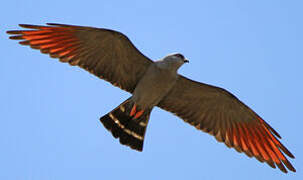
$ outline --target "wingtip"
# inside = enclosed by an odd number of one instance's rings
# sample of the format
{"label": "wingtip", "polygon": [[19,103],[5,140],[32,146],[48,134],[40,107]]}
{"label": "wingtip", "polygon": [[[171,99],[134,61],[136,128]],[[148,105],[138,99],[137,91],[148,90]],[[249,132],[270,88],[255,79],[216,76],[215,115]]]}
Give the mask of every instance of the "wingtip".
{"label": "wingtip", "polygon": [[[41,28],[41,26],[26,24],[18,24],[20,27],[25,28],[35,29],[39,29],[40,26]],[[22,30],[9,30],[5,32],[8,34],[22,34]]]}
{"label": "wingtip", "polygon": [[38,25],[24,24],[19,24],[19,26],[23,28],[34,29],[39,29],[43,26]]}
{"label": "wingtip", "polygon": [[16,40],[20,40],[24,39],[22,35],[18,35],[16,36],[10,36],[9,39]]}
{"label": "wingtip", "polygon": [[54,26],[58,26],[62,24],[56,23],[46,23],[46,25]]}
{"label": "wingtip", "polygon": [[18,31],[13,30],[9,30],[5,32],[8,34],[19,34]]}
{"label": "wingtip", "polygon": [[295,159],[295,157],[290,151],[288,155],[288,156],[293,159]]}
{"label": "wingtip", "polygon": [[272,133],[276,135],[275,136],[279,138],[280,139],[282,139],[281,135],[275,130],[273,130],[275,129],[271,127],[268,123],[263,120],[263,122],[264,122],[266,127],[269,128]]}
{"label": "wingtip", "polygon": [[30,41],[26,40],[24,41],[20,41],[19,44],[22,45],[30,45]]}
{"label": "wingtip", "polygon": [[64,27],[78,27],[76,25],[72,25],[57,23],[45,23],[50,26]]}
{"label": "wingtip", "polygon": [[296,157],[282,144],[281,143],[280,150],[281,148],[283,152],[289,157],[293,159]]}

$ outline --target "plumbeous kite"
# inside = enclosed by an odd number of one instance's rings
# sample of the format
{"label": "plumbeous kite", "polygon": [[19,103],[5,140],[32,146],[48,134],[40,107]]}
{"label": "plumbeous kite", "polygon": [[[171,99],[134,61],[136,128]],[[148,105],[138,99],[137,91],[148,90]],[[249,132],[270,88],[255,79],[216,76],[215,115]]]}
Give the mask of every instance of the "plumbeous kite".
{"label": "plumbeous kite", "polygon": [[19,24],[22,27],[31,30],[20,30],[6,31],[11,34],[10,39],[19,40],[21,45],[27,45],[60,60],[71,65],[76,65],[132,94],[132,96],[106,115],[100,118],[105,128],[109,130],[115,138],[119,138],[121,144],[127,145],[136,150],[142,151],[145,133],[151,111],[156,106],[175,114],[198,129],[213,135],[219,142],[223,142],[229,147],[233,147],[239,152],[243,152],[250,157],[253,156],[261,162],[265,162],[274,169],[277,165],[282,172],[287,172],[285,166],[292,171],[296,171],[285,155],[294,158],[293,154],[279,141],[280,135],[256,113],[232,94],[224,89],[191,80],[177,73],[177,71],[183,64],[188,62],[181,53],[169,55],[158,61],[152,61],[141,53],[123,33],[108,29],[49,23],[45,26]]}

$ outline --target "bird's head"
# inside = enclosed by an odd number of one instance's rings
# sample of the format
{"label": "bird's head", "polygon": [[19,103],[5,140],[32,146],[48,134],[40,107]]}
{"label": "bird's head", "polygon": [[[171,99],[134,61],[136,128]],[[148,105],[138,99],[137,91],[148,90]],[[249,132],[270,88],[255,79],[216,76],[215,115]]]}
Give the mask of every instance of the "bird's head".
{"label": "bird's head", "polygon": [[178,53],[173,53],[175,54],[171,54],[163,58],[162,62],[167,66],[167,67],[172,68],[176,70],[180,67],[185,63],[186,63],[190,62],[186,59],[185,58],[182,54]]}
{"label": "bird's head", "polygon": [[171,54],[167,56],[163,59],[163,61],[167,61],[172,62],[177,64],[181,64],[181,65],[185,63],[186,63],[190,62],[186,59],[185,59],[184,55],[183,55],[180,53],[173,53],[175,54]]}

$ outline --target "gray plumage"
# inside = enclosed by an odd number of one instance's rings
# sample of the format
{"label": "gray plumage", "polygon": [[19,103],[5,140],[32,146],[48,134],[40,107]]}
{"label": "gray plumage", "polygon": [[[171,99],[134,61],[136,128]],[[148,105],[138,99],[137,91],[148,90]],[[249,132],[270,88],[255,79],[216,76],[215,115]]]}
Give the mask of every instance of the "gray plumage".
{"label": "gray plumage", "polygon": [[150,64],[146,72],[139,81],[135,89],[132,97],[132,101],[136,103],[144,109],[147,108],[151,108],[157,105],[175,84],[177,80],[178,76],[177,69],[187,61],[181,57],[175,54],[167,56],[163,59]]}
{"label": "gray plumage", "polygon": [[229,147],[233,147],[239,152],[243,152],[250,157],[254,157],[261,162],[265,162],[273,168],[278,167],[282,172],[287,172],[285,166],[292,171],[297,171],[284,155],[294,158],[293,154],[279,141],[280,135],[267,123],[251,109],[233,95],[224,89],[191,80],[177,73],[177,71],[187,60],[179,53],[166,56],[161,60],[154,62],[142,54],[125,35],[119,32],[107,29],[59,24],[50,23],[46,26],[27,25],[21,24],[20,26],[31,30],[23,30],[7,31],[11,34],[10,39],[21,40],[20,44],[30,46],[35,49],[40,49],[41,53],[46,53],[55,58],[59,58],[61,62],[68,63],[74,66],[78,66],[124,90],[129,92],[133,95],[112,111],[99,119],[115,138],[119,138],[120,143],[128,146],[139,151],[143,151],[143,142],[151,111],[156,106],[175,114],[198,129],[213,135],[219,142],[223,142]]}

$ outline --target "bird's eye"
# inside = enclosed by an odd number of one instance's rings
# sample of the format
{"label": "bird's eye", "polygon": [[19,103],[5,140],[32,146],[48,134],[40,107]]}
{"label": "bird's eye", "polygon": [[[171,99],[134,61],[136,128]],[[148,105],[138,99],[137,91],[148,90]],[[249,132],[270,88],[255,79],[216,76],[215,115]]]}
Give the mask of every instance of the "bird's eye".
{"label": "bird's eye", "polygon": [[181,54],[179,53],[174,55],[179,58],[184,59],[184,56]]}

